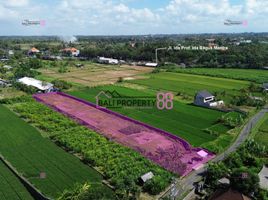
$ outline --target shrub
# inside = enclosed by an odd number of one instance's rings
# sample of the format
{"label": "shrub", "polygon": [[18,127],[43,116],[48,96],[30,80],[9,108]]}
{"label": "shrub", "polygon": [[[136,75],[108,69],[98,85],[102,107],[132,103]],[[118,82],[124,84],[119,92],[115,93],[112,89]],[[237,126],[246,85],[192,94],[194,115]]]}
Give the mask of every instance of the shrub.
{"label": "shrub", "polygon": [[33,94],[37,92],[38,91],[35,87],[29,86],[23,84],[18,82],[14,82],[13,85],[16,89],[23,91],[29,94]]}
{"label": "shrub", "polygon": [[125,80],[121,77],[120,76],[117,82],[120,83],[121,83]]}
{"label": "shrub", "polygon": [[63,80],[54,80],[53,82],[52,80],[52,85],[53,83],[55,87],[61,90],[67,90],[71,88],[73,86],[71,84]]}
{"label": "shrub", "polygon": [[60,200],[108,200],[115,199],[111,194],[104,191],[102,187],[95,186],[93,191],[91,188],[91,186],[89,183],[85,183],[84,185],[77,184],[73,189],[74,190],[65,190],[62,195],[57,199]]}

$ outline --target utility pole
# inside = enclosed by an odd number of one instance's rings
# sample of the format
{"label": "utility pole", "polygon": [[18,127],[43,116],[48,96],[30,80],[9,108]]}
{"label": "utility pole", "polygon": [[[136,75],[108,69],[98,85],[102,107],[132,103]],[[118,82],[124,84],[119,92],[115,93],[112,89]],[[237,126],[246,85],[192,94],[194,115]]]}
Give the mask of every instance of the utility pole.
{"label": "utility pole", "polygon": [[155,51],[155,55],[156,63],[158,63],[158,51],[161,50],[166,50],[168,48],[156,48]]}

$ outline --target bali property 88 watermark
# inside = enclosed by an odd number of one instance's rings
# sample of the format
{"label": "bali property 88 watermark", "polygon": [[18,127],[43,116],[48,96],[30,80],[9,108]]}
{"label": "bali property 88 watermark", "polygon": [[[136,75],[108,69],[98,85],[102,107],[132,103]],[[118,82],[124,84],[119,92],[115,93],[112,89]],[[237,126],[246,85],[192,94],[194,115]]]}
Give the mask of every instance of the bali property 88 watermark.
{"label": "bali property 88 watermark", "polygon": [[46,25],[46,21],[44,20],[31,20],[25,19],[22,21],[22,25],[27,26],[37,26],[35,25],[45,26]]}
{"label": "bali property 88 watermark", "polygon": [[247,20],[237,21],[232,20],[228,19],[227,18],[224,22],[224,25],[228,26],[241,25],[246,27],[247,25],[248,27],[248,21]]}
{"label": "bali property 88 watermark", "polygon": [[144,109],[149,109],[156,108],[159,110],[171,110],[173,107],[173,94],[170,92],[160,92],[155,96],[124,96],[120,95],[117,91],[102,91],[98,93],[98,94],[95,98],[97,107],[111,108],[115,108]]}

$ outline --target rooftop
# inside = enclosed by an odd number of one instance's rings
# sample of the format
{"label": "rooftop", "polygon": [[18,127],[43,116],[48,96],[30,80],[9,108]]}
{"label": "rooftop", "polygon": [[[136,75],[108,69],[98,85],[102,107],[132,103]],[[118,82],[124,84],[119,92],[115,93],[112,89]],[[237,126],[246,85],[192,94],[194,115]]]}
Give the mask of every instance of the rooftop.
{"label": "rooftop", "polygon": [[17,81],[28,86],[32,86],[38,88],[40,90],[47,90],[52,87],[53,87],[53,84],[49,83],[46,83],[36,79],[27,77],[24,77],[20,79]]}
{"label": "rooftop", "polygon": [[158,63],[146,63],[145,66],[154,67],[158,66]]}
{"label": "rooftop", "polygon": [[34,47],[32,48],[28,51],[36,53],[41,52],[36,48]]}
{"label": "rooftop", "polygon": [[218,183],[222,184],[226,184],[229,185],[230,184],[230,180],[227,178],[225,177],[220,179],[219,178]]}
{"label": "rooftop", "polygon": [[263,189],[268,189],[268,167],[264,166],[263,167],[261,171],[260,171],[258,175],[260,179],[260,187]]}
{"label": "rooftop", "polygon": [[263,88],[267,88],[268,90],[268,83],[263,83]]}
{"label": "rooftop", "polygon": [[227,190],[229,191],[223,192],[217,192],[209,199],[212,200],[250,200],[252,199],[239,192],[231,189]]}
{"label": "rooftop", "polygon": [[207,91],[205,90],[201,91],[200,90],[197,94],[197,95],[202,97],[205,98],[211,97],[215,95],[213,95]]}
{"label": "rooftop", "polygon": [[141,177],[141,178],[144,183],[149,180],[153,178],[154,174],[151,172],[149,172],[147,173],[142,176]]}
{"label": "rooftop", "polygon": [[67,48],[63,49],[63,51],[70,52],[74,52],[78,51],[78,49],[71,47],[73,48]]}

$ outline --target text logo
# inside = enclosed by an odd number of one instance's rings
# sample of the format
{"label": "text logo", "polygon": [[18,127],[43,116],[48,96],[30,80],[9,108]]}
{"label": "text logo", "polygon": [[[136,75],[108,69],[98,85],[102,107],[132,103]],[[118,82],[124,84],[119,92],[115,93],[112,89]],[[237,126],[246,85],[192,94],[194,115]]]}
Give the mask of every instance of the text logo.
{"label": "text logo", "polygon": [[161,92],[157,94],[157,108],[160,110],[166,109],[169,110],[173,109],[173,97],[174,97],[172,93],[168,92],[170,93],[163,93]]}
{"label": "text logo", "polygon": [[160,110],[171,110],[173,107],[173,94],[169,92],[168,93],[160,92],[155,96],[124,96],[120,95],[117,91],[113,90],[115,91],[103,91],[99,92],[97,96],[95,97],[96,101],[96,106],[98,107],[111,108],[126,108],[149,109],[156,108]]}
{"label": "text logo", "polygon": [[230,26],[237,25],[247,26],[248,25],[248,21],[247,20],[241,21],[235,21],[227,19],[227,20],[224,21],[224,25]]}
{"label": "text logo", "polygon": [[26,19],[22,21],[22,25],[27,26],[37,25],[44,26],[46,25],[46,21],[44,20],[35,20],[37,21],[31,20]]}

